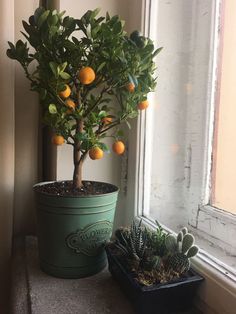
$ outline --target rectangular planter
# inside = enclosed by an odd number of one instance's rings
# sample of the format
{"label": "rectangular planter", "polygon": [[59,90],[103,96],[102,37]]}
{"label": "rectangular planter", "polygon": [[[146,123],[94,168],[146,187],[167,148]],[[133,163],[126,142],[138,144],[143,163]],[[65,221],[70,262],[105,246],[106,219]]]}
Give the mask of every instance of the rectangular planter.
{"label": "rectangular planter", "polygon": [[154,285],[149,287],[141,286],[125,269],[114,254],[108,248],[106,249],[109,266],[109,270],[112,275],[118,282],[123,290],[134,306],[137,313],[142,314],[164,314],[171,313],[173,314],[191,309],[195,292],[203,278],[192,269],[188,272],[188,277],[181,278],[170,283]]}

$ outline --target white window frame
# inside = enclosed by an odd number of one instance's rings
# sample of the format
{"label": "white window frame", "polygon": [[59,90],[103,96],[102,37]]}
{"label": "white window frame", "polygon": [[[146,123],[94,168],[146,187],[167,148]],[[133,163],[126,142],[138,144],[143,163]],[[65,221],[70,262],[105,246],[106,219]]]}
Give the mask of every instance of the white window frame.
{"label": "white window frame", "polygon": [[[235,230],[236,223],[236,219],[235,215],[214,207],[209,204],[211,189],[211,160],[214,131],[215,103],[215,92],[217,84],[217,70],[218,64],[217,51],[219,43],[220,20],[220,10],[223,0],[215,0],[213,4],[212,13],[214,15],[212,27],[212,45],[214,53],[210,60],[208,81],[207,116],[204,122],[205,137],[205,141],[201,144],[202,160],[194,163],[191,154],[191,136],[189,136],[189,143],[186,147],[186,167],[189,177],[189,183],[186,188],[186,207],[190,208],[189,225],[204,231],[204,225],[201,224],[199,217],[204,214],[205,219],[215,220],[221,223],[225,223]],[[137,125],[135,128],[137,136],[136,150],[129,152],[129,158],[132,159],[132,163],[129,161],[128,171],[134,173],[133,177],[129,174],[128,191],[131,192],[128,196],[127,203],[134,209],[129,211],[126,217],[127,223],[134,216],[139,216],[150,228],[155,228],[155,223],[148,215],[149,192],[150,168],[151,167],[149,150],[147,138],[149,130],[145,129],[148,117],[151,113],[150,107],[149,110],[140,114]],[[213,257],[203,250],[200,250],[200,254],[193,261],[193,266],[206,277],[206,282],[205,291],[200,291],[199,300],[199,306],[205,312],[207,307],[209,311],[212,309],[219,313],[232,313],[232,305],[234,304],[236,296],[235,285],[236,279],[235,272],[226,265]],[[142,29],[144,34],[150,36],[150,31],[149,22],[154,18],[158,11],[158,0],[142,0],[143,17],[142,22]],[[197,194],[192,190],[190,182],[199,171],[202,175],[198,180],[201,188]],[[200,126],[190,122],[192,128],[189,133],[197,131]],[[134,141],[135,135],[131,134],[131,141]],[[189,200],[189,195],[193,195],[193,199]],[[219,295],[216,301],[214,295]],[[214,240],[218,241],[213,233]],[[145,178],[147,184],[143,184]]]}
{"label": "white window frame", "polygon": [[[217,84],[219,34],[221,27],[221,17],[220,12],[222,1],[216,0],[212,7],[212,32],[211,45],[213,53],[210,58],[209,64],[208,83],[207,108],[206,110],[207,118],[202,117],[202,126],[192,119],[190,111],[188,118],[191,122],[187,131],[190,135],[186,147],[186,168],[188,172],[189,181],[197,175],[196,181],[201,188],[197,192],[191,184],[187,184],[186,193],[186,207],[189,211],[189,224],[206,237],[210,236],[211,240],[215,241],[218,246],[224,247],[226,242],[228,251],[232,251],[235,246],[235,238],[234,236],[236,228],[236,215],[230,213],[210,205],[211,188],[212,150],[212,146],[214,134],[215,104],[215,99]],[[138,122],[138,155],[139,157],[137,170],[138,184],[136,190],[137,199],[136,202],[136,212],[143,217],[148,217],[149,206],[151,162],[150,149],[148,139],[150,136],[151,128],[145,128],[152,123],[152,110],[150,107],[149,110],[141,113]],[[150,21],[156,20],[158,9],[158,1],[150,0],[145,0],[144,5],[143,29],[145,34],[155,39],[155,34],[150,34]],[[192,153],[193,150],[191,144],[192,141],[191,134],[197,134],[201,128],[204,129],[204,136],[205,140],[197,144],[202,154],[202,159],[193,158]],[[221,234],[222,242],[217,234],[222,224],[227,224],[227,234]],[[214,228],[209,231],[208,224],[214,224]]]}

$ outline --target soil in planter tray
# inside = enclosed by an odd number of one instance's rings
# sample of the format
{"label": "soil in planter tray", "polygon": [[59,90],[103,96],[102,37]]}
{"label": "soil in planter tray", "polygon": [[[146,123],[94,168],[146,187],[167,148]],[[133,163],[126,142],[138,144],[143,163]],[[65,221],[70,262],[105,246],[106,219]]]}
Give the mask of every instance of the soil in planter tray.
{"label": "soil in planter tray", "polygon": [[35,187],[35,191],[37,191],[41,193],[60,196],[79,196],[100,195],[110,193],[117,191],[117,189],[114,185],[106,183],[101,182],[89,181],[83,181],[83,188],[79,189],[74,188],[73,185],[73,181],[57,181],[59,182],[55,182],[42,185],[38,185]]}

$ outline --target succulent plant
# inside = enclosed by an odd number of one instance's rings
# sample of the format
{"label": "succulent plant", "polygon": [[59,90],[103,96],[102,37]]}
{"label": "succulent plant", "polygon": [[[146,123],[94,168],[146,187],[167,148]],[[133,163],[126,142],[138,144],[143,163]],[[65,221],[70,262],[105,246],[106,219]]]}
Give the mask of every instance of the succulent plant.
{"label": "succulent plant", "polygon": [[147,239],[147,234],[146,229],[145,229],[141,226],[142,222],[141,219],[139,223],[134,221],[131,226],[130,229],[118,229],[115,234],[116,236],[116,247],[120,250],[130,259],[134,261],[136,267],[139,267],[139,265],[143,260],[146,247]]}
{"label": "succulent plant", "polygon": [[172,234],[167,234],[156,220],[157,228],[155,231],[150,230],[142,226],[142,221],[136,222],[134,221],[129,228],[120,228],[116,230],[115,235],[116,238],[114,244],[121,254],[118,258],[121,258],[121,263],[135,274],[135,277],[140,284],[148,286],[157,283],[164,283],[180,277],[190,269],[190,258],[194,256],[198,253],[198,247],[194,244],[195,240],[192,234],[189,233],[186,227],[182,228],[176,236]]}
{"label": "succulent plant", "polygon": [[147,231],[148,243],[148,247],[152,249],[153,254],[160,257],[163,257],[166,253],[167,252],[165,243],[167,235],[168,235],[163,229],[162,227],[156,219],[156,221],[157,227],[155,231]]}
{"label": "succulent plant", "polygon": [[172,269],[176,271],[181,274],[182,274],[188,271],[190,267],[190,258],[194,256],[198,253],[199,249],[198,247],[194,245],[195,240],[193,235],[189,233],[188,232],[187,228],[185,227],[178,233],[177,237],[171,234],[166,237],[166,239],[165,243],[166,247],[169,252],[169,256],[167,260],[167,267],[168,269]]}
{"label": "succulent plant", "polygon": [[143,263],[143,268],[148,271],[154,270],[158,270],[162,264],[162,260],[160,256],[155,255],[153,256],[152,256],[144,258]]}

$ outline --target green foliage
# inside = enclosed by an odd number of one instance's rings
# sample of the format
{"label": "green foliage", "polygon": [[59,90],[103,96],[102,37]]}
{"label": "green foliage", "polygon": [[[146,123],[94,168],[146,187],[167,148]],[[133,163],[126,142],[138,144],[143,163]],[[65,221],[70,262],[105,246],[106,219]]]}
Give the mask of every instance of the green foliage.
{"label": "green foliage", "polygon": [[194,256],[198,253],[198,247],[194,245],[194,236],[188,232],[187,228],[183,228],[176,236],[172,234],[167,234],[156,220],[157,227],[155,231],[146,228],[142,226],[142,221],[138,222],[134,222],[129,228],[120,228],[115,231],[115,240],[113,244],[123,258],[124,267],[128,267],[137,274],[137,280],[139,280],[142,285],[159,282],[167,282],[164,280],[173,280],[173,279],[181,276],[189,270],[190,266],[190,258]]}
{"label": "green foliage", "polygon": [[[110,127],[116,127],[121,123],[137,116],[137,103],[146,97],[148,92],[154,90],[157,81],[153,78],[155,67],[153,59],[155,54],[153,42],[149,39],[142,36],[137,32],[129,38],[124,30],[124,22],[117,16],[97,17],[100,10],[88,11],[78,20],[68,16],[63,17],[65,12],[50,11],[40,7],[35,12],[29,19],[28,23],[23,20],[24,36],[33,49],[29,50],[28,45],[20,40],[14,45],[9,42],[8,57],[17,60],[23,67],[27,77],[31,82],[31,89],[38,92],[44,108],[44,122],[49,125],[58,133],[63,134],[69,143],[77,143],[80,133],[75,129],[79,119],[83,121],[85,135],[79,148],[83,152],[93,145],[98,145],[107,135],[108,128],[101,127],[101,117],[111,114],[115,117]],[[81,68],[89,65],[95,72],[96,80],[87,86],[80,83],[78,79],[78,73]],[[65,88],[65,84],[69,85],[72,91],[70,98],[76,103],[76,110],[66,115],[67,110],[64,100],[57,95]],[[125,87],[128,82],[134,82],[136,87],[134,93],[129,93]],[[104,103],[114,102],[114,96],[117,104],[104,107]],[[31,62],[35,64],[36,70],[31,72]]]}
{"label": "green foliage", "polygon": [[[8,57],[16,60],[22,65],[26,76],[31,81],[31,90],[38,92],[44,115],[43,119],[44,123],[52,127],[55,133],[63,135],[67,143],[71,145],[85,157],[91,147],[98,146],[107,151],[107,146],[103,143],[104,137],[115,136],[118,126],[123,122],[130,126],[128,121],[138,116],[137,104],[147,98],[147,94],[155,89],[156,80],[153,76],[155,70],[154,57],[160,52],[160,48],[155,51],[153,42],[136,31],[129,37],[124,29],[124,22],[117,16],[98,17],[99,9],[87,11],[80,19],[64,16],[65,12],[60,13],[55,10],[51,11],[40,6],[28,20],[22,22],[24,30],[22,33],[28,42],[17,41],[15,45],[9,42]],[[94,81],[87,85],[82,84],[78,78],[79,71],[84,67],[89,67],[93,69],[96,77]],[[66,88],[66,84],[70,87],[71,93],[69,97],[75,104],[75,110],[68,110],[65,100],[58,94]],[[105,125],[101,122],[103,116],[113,116],[112,123]],[[135,89],[134,93],[129,92],[125,86],[130,82],[134,83]],[[112,128],[116,129],[113,134],[109,132]]]}
{"label": "green foliage", "polygon": [[148,246],[152,248],[153,252],[154,255],[155,253],[155,256],[163,257],[167,252],[166,245],[165,245],[167,234],[163,229],[159,223],[160,222],[156,221],[157,227],[155,232],[151,231],[148,232]]}

